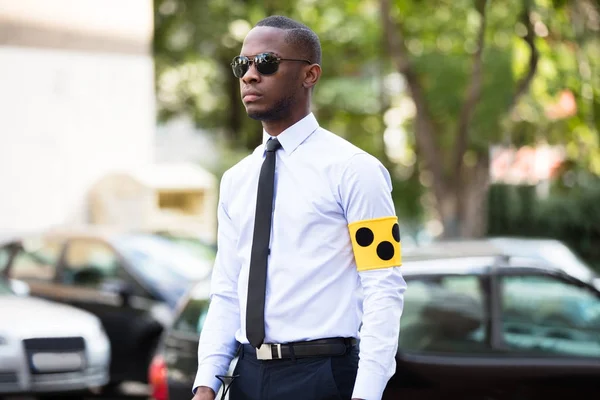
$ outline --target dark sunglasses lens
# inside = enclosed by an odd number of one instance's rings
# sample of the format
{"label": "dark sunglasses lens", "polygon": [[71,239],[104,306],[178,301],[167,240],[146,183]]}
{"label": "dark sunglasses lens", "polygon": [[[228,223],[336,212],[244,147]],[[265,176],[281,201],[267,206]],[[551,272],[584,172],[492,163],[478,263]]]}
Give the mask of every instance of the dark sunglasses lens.
{"label": "dark sunglasses lens", "polygon": [[243,77],[248,70],[250,64],[248,58],[239,56],[234,58],[231,64],[233,73],[236,78],[240,78]]}
{"label": "dark sunglasses lens", "polygon": [[268,75],[273,74],[277,72],[279,63],[276,56],[272,54],[268,53],[258,55],[255,59],[255,64],[258,72],[264,75]]}
{"label": "dark sunglasses lens", "polygon": [[239,65],[235,65],[232,67],[234,76],[237,78],[242,78],[248,70],[249,68],[247,64],[241,64]]}

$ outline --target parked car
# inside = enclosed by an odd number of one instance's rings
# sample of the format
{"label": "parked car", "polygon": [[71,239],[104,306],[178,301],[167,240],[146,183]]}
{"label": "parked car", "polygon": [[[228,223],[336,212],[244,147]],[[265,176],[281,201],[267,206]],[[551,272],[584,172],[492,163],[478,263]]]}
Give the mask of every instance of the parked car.
{"label": "parked car", "polygon": [[[99,319],[91,313],[72,307],[41,299],[19,296],[13,291],[8,281],[0,277],[0,396],[9,395],[56,395],[60,393],[84,394],[93,389],[103,386],[109,382],[110,343]],[[20,282],[13,285],[21,290],[26,286]]]}
{"label": "parked car", "polygon": [[212,268],[212,261],[195,256],[186,249],[158,236],[143,234],[97,231],[87,229],[82,231],[54,232],[20,237],[11,241],[0,248],[0,271],[7,278],[21,280],[27,283],[31,290],[31,295],[71,305],[90,312],[99,317],[110,339],[111,353],[110,386],[115,387],[124,381],[147,382],[147,371],[158,340],[165,326],[170,324],[174,308],[179,300],[193,283],[206,278]]}
{"label": "parked car", "polygon": [[151,233],[172,241],[172,242],[183,246],[187,248],[192,252],[202,258],[205,258],[214,261],[216,257],[217,249],[217,245],[205,239],[193,232],[171,229],[159,229],[149,232]]}
{"label": "parked car", "polygon": [[600,279],[599,275],[567,246],[563,242],[554,239],[534,238],[506,237],[492,237],[488,239],[494,246],[499,248],[504,252],[512,256],[526,257],[551,264],[578,278],[583,281],[591,283],[600,290]]}
{"label": "parked car", "polygon": [[[593,286],[548,263],[533,259],[492,254],[483,246],[474,246],[470,251],[445,257],[433,248],[429,253],[423,248],[418,255],[407,255],[402,266],[407,284],[397,357],[397,370],[387,386],[384,396],[385,400],[458,398],[517,399],[547,399],[568,396],[581,397],[585,390],[595,390],[597,399],[600,370],[600,292]],[[208,308],[207,287],[203,284],[198,286],[183,300],[172,325],[165,333],[151,373],[154,377],[155,398],[175,400],[189,398],[197,367],[196,354],[199,335]]]}
{"label": "parked car", "polygon": [[433,387],[462,389],[463,378],[469,377],[469,389],[462,394],[478,391],[492,398],[515,398],[522,392],[528,392],[531,398],[549,398],[550,394],[577,394],[571,388],[593,387],[600,371],[600,293],[590,282],[585,282],[550,264],[527,258],[496,256],[442,258],[406,262],[404,269],[409,289],[406,294],[398,352],[399,371],[389,385],[389,400],[402,387]]}
{"label": "parked car", "polygon": [[182,300],[177,310],[173,323],[165,333],[149,370],[149,379],[153,399],[158,400],[189,399],[197,369],[197,356],[199,335],[208,311],[209,299],[209,281],[197,283]]}
{"label": "parked car", "polygon": [[410,260],[443,256],[448,257],[471,255],[492,256],[525,257],[543,263],[552,265],[581,280],[589,283],[600,289],[600,276],[567,246],[559,240],[544,238],[510,237],[490,237],[481,239],[466,239],[433,241],[421,246],[403,247],[405,260]]}
{"label": "parked car", "polygon": [[[173,323],[164,333],[149,371],[149,380],[151,387],[151,395],[154,400],[163,400],[186,399],[190,397],[193,384],[197,370],[197,362],[198,340],[208,311],[210,283],[209,281],[203,281],[196,284],[182,299],[177,308]],[[236,357],[230,365],[228,376],[232,375],[237,361]],[[224,387],[223,385],[215,398],[219,400],[223,398]],[[232,382],[226,378],[222,378],[227,385]],[[229,399],[226,392],[224,399]]]}

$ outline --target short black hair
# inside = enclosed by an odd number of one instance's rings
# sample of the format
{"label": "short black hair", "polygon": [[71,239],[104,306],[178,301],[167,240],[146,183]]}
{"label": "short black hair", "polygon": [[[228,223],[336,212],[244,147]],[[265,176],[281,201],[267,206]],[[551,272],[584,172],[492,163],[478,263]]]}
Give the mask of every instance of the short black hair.
{"label": "short black hair", "polygon": [[286,31],[285,42],[294,45],[301,53],[302,55],[313,63],[321,64],[321,46],[319,38],[309,27],[299,22],[287,17],[278,15],[274,15],[265,18],[259,21],[255,26],[272,27],[281,29]]}

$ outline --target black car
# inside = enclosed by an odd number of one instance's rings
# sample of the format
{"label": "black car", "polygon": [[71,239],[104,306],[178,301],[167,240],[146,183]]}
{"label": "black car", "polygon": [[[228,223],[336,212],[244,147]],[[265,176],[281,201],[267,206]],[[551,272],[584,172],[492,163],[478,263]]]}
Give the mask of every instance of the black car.
{"label": "black car", "polygon": [[149,370],[149,380],[152,391],[152,397],[157,400],[180,399],[189,399],[197,370],[197,360],[199,335],[208,311],[210,282],[206,280],[196,284],[182,300],[177,308],[173,323],[163,335],[157,352]]}
{"label": "black car", "polygon": [[207,278],[212,268],[212,260],[199,258],[184,248],[164,238],[153,235],[83,230],[78,232],[56,232],[18,237],[0,247],[0,273],[9,279],[24,282],[28,285],[31,295],[72,305],[89,311],[99,317],[110,340],[111,350],[110,387],[115,387],[123,381],[147,382],[149,365],[164,327],[170,326],[176,304],[195,282]]}
{"label": "black car", "polygon": [[[481,250],[477,256],[457,255],[453,257],[421,253],[414,259],[405,256],[403,270],[408,285],[401,325],[396,373],[389,382],[383,399],[443,399],[447,398],[474,399],[549,399],[575,395],[579,398],[597,398],[600,388],[600,292],[589,283],[577,279],[558,268],[529,259],[510,258],[504,255],[485,255]],[[197,365],[196,358],[198,339],[208,306],[206,282],[193,290],[179,308],[173,326],[165,333],[151,371],[154,396],[159,400],[189,399]]]}

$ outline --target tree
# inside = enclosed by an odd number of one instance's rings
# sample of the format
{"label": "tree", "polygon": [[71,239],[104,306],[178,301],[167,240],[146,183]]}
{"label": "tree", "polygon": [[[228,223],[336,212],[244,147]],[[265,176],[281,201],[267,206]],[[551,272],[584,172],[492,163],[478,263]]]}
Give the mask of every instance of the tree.
{"label": "tree", "polygon": [[[489,34],[487,30],[491,5],[485,0],[472,1],[478,26],[475,30],[468,81],[462,91],[460,85],[458,93],[465,93],[460,109],[456,109],[455,118],[446,118],[447,109],[437,112],[431,103],[439,92],[423,83],[423,70],[418,67],[418,62],[428,56],[438,59],[440,65],[464,71],[465,63],[463,54],[448,54],[448,62],[441,59],[439,51],[422,56],[417,61],[410,53],[406,43],[405,30],[398,18],[393,17],[390,0],[380,0],[382,18],[388,50],[397,69],[405,78],[416,109],[415,133],[420,154],[423,158],[426,170],[431,174],[436,207],[444,226],[446,236],[475,236],[484,234],[484,211],[486,189],[488,182],[488,160],[485,146],[477,147],[470,163],[466,156],[471,144],[473,120],[484,89],[484,52]],[[539,57],[535,43],[531,17],[531,1],[525,0],[519,20],[526,28],[524,39],[530,47],[529,67],[510,98],[506,98],[504,107],[510,109],[527,90],[535,73]],[[511,67],[505,60],[498,62],[507,52],[499,50],[495,58],[489,57],[496,66]],[[506,74],[488,77],[492,82],[492,87],[499,88],[498,80],[507,80]],[[493,115],[485,115],[498,120],[504,114],[499,107],[494,107]],[[456,70],[436,78],[445,79],[455,79]],[[466,42],[471,39],[469,30],[465,29],[462,39]],[[499,124],[495,127],[488,124],[487,129],[499,131]],[[441,149],[445,145],[453,145],[450,151]],[[438,1],[437,7],[450,7],[448,3],[440,5]],[[463,9],[471,5],[461,1]],[[418,7],[427,8],[420,1]],[[460,100],[460,95],[451,101]],[[460,2],[452,2],[454,7]],[[494,48],[487,52],[493,54]],[[449,60],[453,55],[455,60]],[[416,34],[423,35],[423,31]]]}
{"label": "tree", "polygon": [[[203,2],[192,0],[155,0],[155,23],[154,50],[159,123],[176,116],[187,115],[198,125],[215,133],[215,139],[223,143],[224,148],[238,149],[241,155],[252,149],[261,141],[261,124],[247,118],[239,97],[239,82],[231,75],[230,60],[239,53],[244,36],[254,23],[270,14],[283,14],[301,20],[319,32],[323,50],[323,76],[315,92],[313,108],[323,126],[344,137],[379,158],[391,170],[397,210],[405,225],[419,225],[423,214],[420,198],[424,191],[419,181],[417,168],[401,174],[392,173],[397,167],[386,155],[382,133],[385,129],[384,114],[389,102],[383,83],[384,75],[388,72],[381,69],[386,56],[381,47],[382,40],[376,2],[355,0],[343,2],[332,0],[319,1],[301,0],[295,3],[230,0]],[[238,158],[225,162],[224,169]]]}
{"label": "tree", "polygon": [[[600,175],[600,153],[598,149],[599,87],[597,69],[600,65],[598,30],[598,0],[507,0],[500,2],[474,0],[300,0],[294,3],[250,0],[155,0],[155,54],[159,119],[163,121],[180,114],[190,115],[199,126],[212,130],[225,147],[247,152],[261,142],[260,124],[247,118],[240,100],[238,82],[230,72],[229,62],[239,51],[245,33],[263,16],[275,13],[297,18],[318,31],[323,47],[323,75],[315,93],[313,108],[321,124],[378,157],[391,170],[397,211],[404,224],[422,224],[430,205],[443,223],[445,236],[479,236],[485,233],[486,200],[489,183],[489,144],[524,145],[543,140],[565,144],[571,157],[580,167]],[[578,106],[575,113],[552,112],[552,104],[569,92]]]}
{"label": "tree", "polygon": [[[546,60],[558,63],[555,52],[576,54],[581,52],[586,32],[597,35],[597,2],[583,1],[568,3],[564,1],[551,2],[534,0],[494,2],[484,0],[442,1],[400,1],[380,0],[382,23],[384,27],[387,49],[395,67],[404,77],[416,109],[414,126],[419,153],[431,178],[436,210],[443,223],[445,236],[480,236],[485,234],[487,191],[489,184],[489,145],[503,141],[522,126],[512,120],[523,102],[534,103],[538,109],[537,126],[528,128],[537,132],[519,144],[531,143],[540,136],[548,137],[557,124],[540,129],[547,120],[547,116],[540,118],[540,109],[545,103],[527,96],[537,71],[541,56],[538,47],[543,46]],[[513,53],[522,53],[523,43],[527,48],[527,61],[517,66],[521,73],[513,78]],[[425,45],[424,51],[414,44],[436,35],[437,48]],[[551,78],[545,77],[540,82],[543,94],[547,97]],[[463,47],[442,42],[450,37],[458,38],[459,43],[472,43]],[[578,82],[580,77],[576,70],[567,68],[563,71]],[[450,15],[460,22],[436,19],[436,15]],[[597,144],[597,128],[593,129],[594,121],[589,121],[584,126],[594,130]],[[555,19],[561,22],[554,25],[544,24],[543,15],[548,22]],[[573,50],[565,52],[563,46],[567,42]],[[563,36],[574,29],[575,35]]]}

